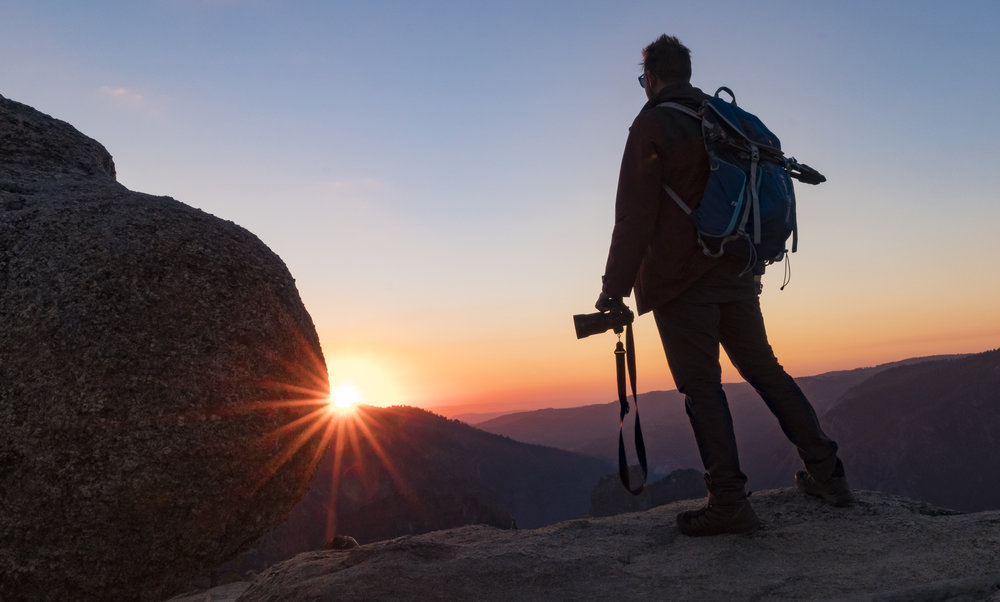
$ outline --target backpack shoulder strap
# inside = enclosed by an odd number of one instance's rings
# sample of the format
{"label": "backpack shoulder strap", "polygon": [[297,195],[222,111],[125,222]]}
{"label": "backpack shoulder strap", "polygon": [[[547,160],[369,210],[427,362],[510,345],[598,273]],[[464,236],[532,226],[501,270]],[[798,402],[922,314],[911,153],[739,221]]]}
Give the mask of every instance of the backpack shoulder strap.
{"label": "backpack shoulder strap", "polygon": [[[695,119],[701,121],[702,117],[701,113],[684,105],[674,102],[665,102],[656,106],[677,110]],[[664,184],[663,188],[668,195],[686,214],[690,215],[692,211],[691,207],[681,199],[681,197],[669,186]]]}
{"label": "backpack shoulder strap", "polygon": [[697,111],[681,104],[674,102],[665,102],[656,106],[674,109],[684,113],[696,119],[701,120],[701,114]]}
{"label": "backpack shoulder strap", "polygon": [[690,215],[693,211],[689,205],[683,201],[679,195],[668,185],[664,183],[663,188],[664,190],[673,201],[683,210],[685,214]]}

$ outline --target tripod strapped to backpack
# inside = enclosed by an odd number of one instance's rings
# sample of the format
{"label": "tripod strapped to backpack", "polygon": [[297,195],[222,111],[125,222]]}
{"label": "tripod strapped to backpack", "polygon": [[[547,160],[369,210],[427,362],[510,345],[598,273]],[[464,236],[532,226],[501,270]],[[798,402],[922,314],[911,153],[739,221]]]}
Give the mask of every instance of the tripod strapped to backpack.
{"label": "tripod strapped to backpack", "polygon": [[[693,221],[697,229],[699,242],[707,255],[718,258],[725,252],[748,258],[748,268],[760,261],[766,264],[779,261],[787,256],[786,240],[792,236],[792,253],[797,248],[797,232],[795,198],[791,178],[813,185],[826,181],[826,177],[812,168],[784,155],[779,139],[754,115],[737,106],[734,93],[728,87],[719,87],[714,96],[705,100],[697,109],[674,102],[663,102],[657,107],[681,112],[700,121],[710,172],[703,195],[698,199],[683,199],[668,185],[664,185],[665,192]],[[722,91],[732,98],[728,102],[720,97]]]}

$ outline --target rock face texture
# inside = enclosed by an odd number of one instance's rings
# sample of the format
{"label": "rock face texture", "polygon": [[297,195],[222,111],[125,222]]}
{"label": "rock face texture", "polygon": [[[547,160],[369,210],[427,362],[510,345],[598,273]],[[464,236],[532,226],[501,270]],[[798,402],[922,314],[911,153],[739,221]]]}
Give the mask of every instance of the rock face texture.
{"label": "rock face texture", "polygon": [[169,198],[131,192],[116,182],[113,160],[104,148],[69,125],[0,96],[0,600],[163,600],[194,576],[235,556],[283,518],[309,485],[326,409],[319,404],[327,388],[326,368],[315,329],[284,263],[250,232]]}
{"label": "rock face texture", "polygon": [[606,518],[574,520],[535,530],[506,531],[484,526],[465,527],[369,544],[354,549],[309,552],[279,564],[259,576],[239,598],[239,602],[288,602],[322,600],[586,600],[609,599],[648,600],[972,600],[1000,601],[1000,512],[961,514],[883,494],[860,492],[855,507],[834,509],[791,489],[756,492],[751,499],[765,526],[751,535],[692,538],[681,536],[674,525],[675,514],[701,502],[677,502],[648,511]]}

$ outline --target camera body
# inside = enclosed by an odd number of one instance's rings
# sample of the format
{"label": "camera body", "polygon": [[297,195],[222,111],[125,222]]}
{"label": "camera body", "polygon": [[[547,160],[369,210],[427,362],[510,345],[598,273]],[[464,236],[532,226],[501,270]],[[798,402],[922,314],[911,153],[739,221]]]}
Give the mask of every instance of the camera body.
{"label": "camera body", "polygon": [[599,334],[611,330],[618,334],[622,333],[625,327],[634,321],[634,313],[622,304],[622,307],[605,312],[600,312],[589,314],[578,314],[573,317],[577,338],[581,339],[595,334]]}

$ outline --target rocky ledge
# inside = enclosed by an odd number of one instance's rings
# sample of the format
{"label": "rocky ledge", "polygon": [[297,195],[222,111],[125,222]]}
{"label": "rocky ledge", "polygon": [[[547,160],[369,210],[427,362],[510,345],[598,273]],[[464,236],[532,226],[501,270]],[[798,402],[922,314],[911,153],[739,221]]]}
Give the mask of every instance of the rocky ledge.
{"label": "rocky ledge", "polygon": [[701,502],[677,502],[642,512],[597,519],[584,518],[534,530],[508,531],[482,526],[471,526],[379,542],[350,549],[309,552],[272,567],[250,584],[230,584],[225,591],[203,592],[188,600],[236,600],[244,602],[327,600],[583,600],[595,599],[668,600],[878,600],[883,601],[1000,600],[1000,511],[964,514],[880,493],[858,492],[856,505],[845,509],[830,508],[791,489],[756,492],[751,499],[765,526],[753,534],[697,538],[684,537],[674,527],[674,515]]}

